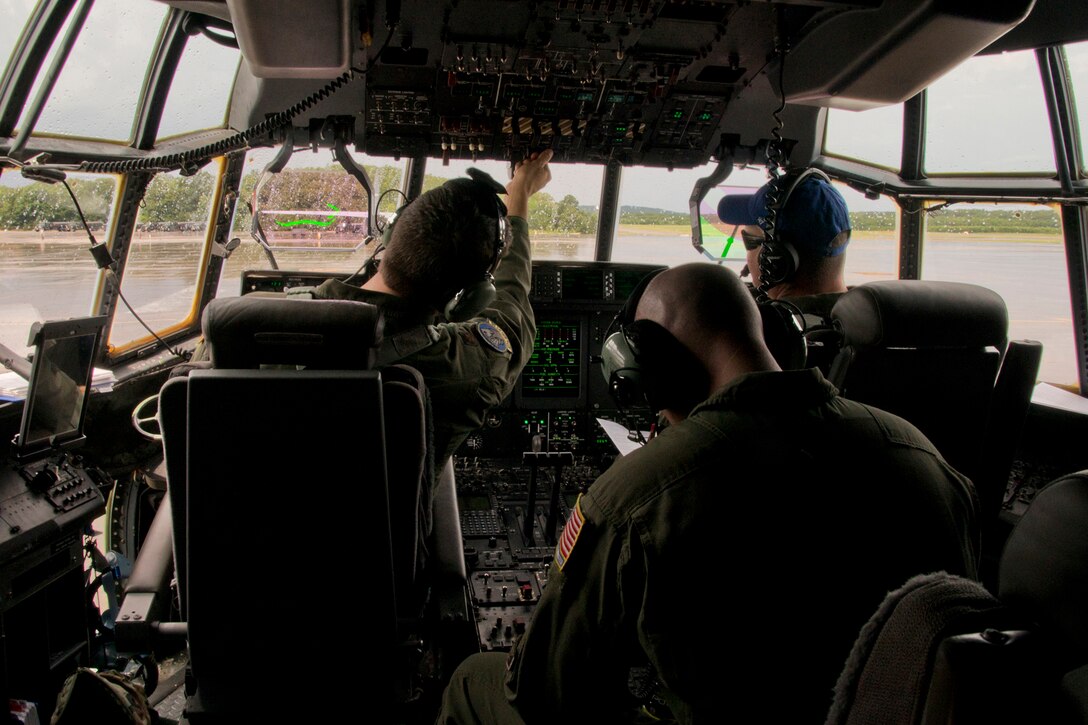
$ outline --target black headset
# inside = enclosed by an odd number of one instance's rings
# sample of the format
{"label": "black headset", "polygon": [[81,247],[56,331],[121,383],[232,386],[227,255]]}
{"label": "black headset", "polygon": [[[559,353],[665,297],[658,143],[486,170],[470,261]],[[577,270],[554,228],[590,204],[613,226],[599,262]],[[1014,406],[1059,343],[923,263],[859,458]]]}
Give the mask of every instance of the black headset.
{"label": "black headset", "polygon": [[831,179],[821,170],[814,168],[792,170],[776,182],[779,190],[784,187],[784,191],[778,191],[773,187],[768,191],[767,215],[759,219],[759,224],[766,236],[760,250],[759,260],[760,290],[764,292],[769,289],[792,279],[799,267],[799,255],[794,245],[784,238],[777,228],[777,217],[785,209],[792,192],[810,177],[815,176],[831,184]]}
{"label": "black headset", "polygon": [[[475,168],[469,168],[466,172],[470,178],[454,178],[444,183],[443,187],[454,188],[461,187],[467,189],[477,208],[485,216],[494,216],[496,220],[495,235],[491,259],[481,278],[459,290],[444,306],[443,312],[446,319],[452,322],[463,322],[481,313],[495,298],[494,273],[500,261],[508,240],[509,226],[506,206],[498,196],[505,193],[505,187],[487,173]],[[396,221],[410,203],[399,208],[394,217],[382,231],[382,248],[388,248]]]}
{"label": "black headset", "polygon": [[669,409],[686,415],[708,395],[709,377],[701,362],[665,328],[653,321],[634,319],[639,301],[647,285],[664,268],[650,273],[639,282],[608,328],[601,355],[602,369],[609,391],[620,409],[648,406],[654,412]]}

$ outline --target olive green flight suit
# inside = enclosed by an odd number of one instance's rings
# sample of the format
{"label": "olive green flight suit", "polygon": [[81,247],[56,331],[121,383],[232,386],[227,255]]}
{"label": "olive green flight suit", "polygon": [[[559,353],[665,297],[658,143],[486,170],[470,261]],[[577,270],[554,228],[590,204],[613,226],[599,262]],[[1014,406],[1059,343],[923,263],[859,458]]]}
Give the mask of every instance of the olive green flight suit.
{"label": "olive green flight suit", "polygon": [[316,299],[348,299],[374,304],[382,309],[385,322],[384,337],[393,337],[395,346],[402,343],[410,349],[418,348],[417,336],[425,334],[429,339],[422,348],[397,361],[412,366],[423,376],[430,394],[435,430],[436,479],[446,461],[470,434],[484,425],[486,410],[499,404],[510,394],[521,371],[531,357],[535,335],[535,319],[529,300],[531,280],[531,260],[528,222],[520,217],[509,217],[512,239],[494,274],[496,293],[494,301],[474,319],[459,323],[442,322],[431,309],[423,309],[400,297],[363,289],[330,279],[313,290]]}
{"label": "olive green flight suit", "polygon": [[951,468],[916,427],[893,415],[840,397],[817,369],[744,375],[696,407],[685,421],[669,428],[644,447],[620,459],[583,494],[558,544],[548,583],[528,629],[507,658],[479,654],[463,662],[446,691],[439,722],[629,722],[641,702],[664,701],[680,723],[742,722],[753,710],[761,722],[822,723],[831,703],[833,687],[858,633],[886,595],[915,574],[940,570],[975,577],[977,564],[976,496],[971,482]]}

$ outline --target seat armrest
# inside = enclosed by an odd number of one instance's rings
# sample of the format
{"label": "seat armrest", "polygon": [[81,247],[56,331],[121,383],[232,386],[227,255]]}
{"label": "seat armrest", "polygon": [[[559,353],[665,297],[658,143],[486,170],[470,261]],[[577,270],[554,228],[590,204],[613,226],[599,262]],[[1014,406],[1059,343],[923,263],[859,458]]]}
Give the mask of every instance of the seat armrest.
{"label": "seat armrest", "polygon": [[980,632],[950,636],[941,641],[936,652],[923,717],[918,722],[945,722],[949,723],[1051,721],[1044,717],[1036,720],[1044,703],[1052,700],[1053,691],[1057,684],[1057,677],[1046,664],[1048,655],[1044,643],[1035,631],[990,629]]}
{"label": "seat armrest", "polygon": [[173,547],[173,527],[170,497],[164,497],[160,503],[148,532],[140,548],[131,574],[127,580],[125,587],[126,593],[143,592],[160,592],[166,589],[173,571],[172,551]]}
{"label": "seat armrest", "polygon": [[118,650],[124,652],[151,652],[154,631],[153,622],[161,618],[165,605],[169,602],[170,592],[169,585],[173,570],[172,542],[173,538],[172,514],[169,497],[164,497],[155,515],[150,528],[137,556],[132,573],[126,582],[125,595],[119,611],[115,629]]}
{"label": "seat armrest", "polygon": [[450,458],[443,469],[438,481],[434,499],[434,521],[431,544],[434,555],[429,563],[432,586],[432,598],[440,624],[438,636],[443,650],[452,662],[458,662],[468,655],[478,651],[479,641],[469,599],[468,578],[464,559],[460,520],[452,458]]}
{"label": "seat armrest", "polygon": [[433,502],[434,515],[431,550],[434,551],[431,572],[435,582],[447,586],[455,584],[465,587],[467,580],[467,575],[463,552],[463,544],[452,457],[447,460],[438,481]]}

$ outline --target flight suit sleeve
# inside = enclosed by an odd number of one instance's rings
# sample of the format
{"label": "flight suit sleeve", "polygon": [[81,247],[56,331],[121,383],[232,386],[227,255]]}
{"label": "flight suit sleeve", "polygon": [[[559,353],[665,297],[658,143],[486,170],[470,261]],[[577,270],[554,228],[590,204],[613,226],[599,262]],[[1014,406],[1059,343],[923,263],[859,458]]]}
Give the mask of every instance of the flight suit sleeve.
{"label": "flight suit sleeve", "polygon": [[[618,713],[635,708],[627,683],[632,655],[626,651],[635,641],[635,621],[640,610],[640,588],[625,591],[625,582],[643,580],[636,570],[641,558],[631,547],[638,539],[601,521],[583,507],[584,495],[559,539],[549,580],[526,633],[518,640],[507,661],[506,697],[526,722],[557,722],[561,716],[579,721],[619,722]],[[585,519],[580,526],[573,523],[580,514]]]}
{"label": "flight suit sleeve", "polygon": [[528,224],[524,218],[510,217],[512,232],[511,244],[495,272],[496,299],[475,318],[461,323],[445,323],[431,328],[434,344],[406,361],[418,367],[427,380],[431,391],[438,437],[449,442],[448,449],[436,451],[441,461],[452,453],[469,433],[482,427],[487,410],[500,404],[512,391],[519,375],[532,355],[536,324],[529,298],[531,280],[531,257]]}
{"label": "flight suit sleeve", "polygon": [[527,221],[520,217],[509,217],[512,234],[512,240],[508,250],[495,271],[496,298],[474,322],[478,325],[481,319],[490,322],[503,332],[509,342],[511,355],[498,365],[493,365],[491,379],[482,386],[481,392],[490,399],[487,404],[494,405],[500,403],[512,391],[517,378],[531,357],[536,330],[534,314],[529,300],[531,281],[531,248]]}

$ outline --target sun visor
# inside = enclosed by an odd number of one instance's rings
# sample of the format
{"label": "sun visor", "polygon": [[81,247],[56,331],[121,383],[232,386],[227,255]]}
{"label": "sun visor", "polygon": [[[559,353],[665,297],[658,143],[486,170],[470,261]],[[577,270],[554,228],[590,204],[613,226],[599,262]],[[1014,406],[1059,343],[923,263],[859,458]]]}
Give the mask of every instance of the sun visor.
{"label": "sun visor", "polygon": [[313,0],[305,2],[294,0],[226,0],[241,52],[254,76],[262,78],[334,78],[349,69],[352,51],[350,40],[350,0]]}
{"label": "sun visor", "polygon": [[[889,0],[876,9],[862,9],[831,14],[821,23],[807,32],[785,58],[783,82],[787,102],[859,110],[903,102],[1012,29],[1026,17],[1035,0],[1005,0],[981,3],[964,0]],[[768,71],[773,78],[777,71]]]}

